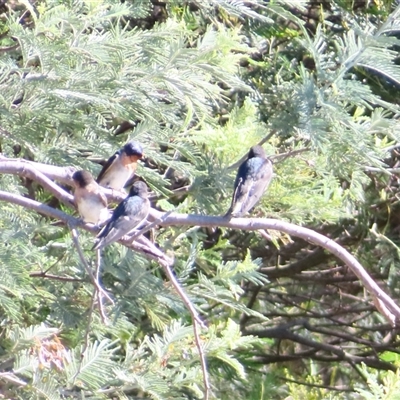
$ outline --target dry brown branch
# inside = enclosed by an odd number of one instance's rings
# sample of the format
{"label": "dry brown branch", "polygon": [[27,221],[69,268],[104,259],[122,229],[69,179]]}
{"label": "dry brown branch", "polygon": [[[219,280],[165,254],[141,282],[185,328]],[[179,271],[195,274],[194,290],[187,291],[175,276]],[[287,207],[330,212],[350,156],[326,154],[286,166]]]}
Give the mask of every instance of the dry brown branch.
{"label": "dry brown branch", "polygon": [[[288,329],[297,326],[303,326],[307,322],[303,320],[293,321],[287,324],[283,324],[277,327],[268,329],[262,329],[251,331],[251,334],[263,338],[275,338],[280,340],[285,339],[292,341],[311,348],[317,352],[325,352],[332,353],[334,356],[318,356],[320,360],[322,357],[334,359],[336,361],[346,361],[352,363],[364,363],[368,366],[378,369],[395,371],[396,367],[390,363],[379,359],[350,354],[349,352],[338,346],[333,345],[329,343],[325,343],[319,342],[291,331]],[[266,355],[265,358],[278,356],[272,356]],[[260,358],[264,358],[264,356],[260,356]]]}

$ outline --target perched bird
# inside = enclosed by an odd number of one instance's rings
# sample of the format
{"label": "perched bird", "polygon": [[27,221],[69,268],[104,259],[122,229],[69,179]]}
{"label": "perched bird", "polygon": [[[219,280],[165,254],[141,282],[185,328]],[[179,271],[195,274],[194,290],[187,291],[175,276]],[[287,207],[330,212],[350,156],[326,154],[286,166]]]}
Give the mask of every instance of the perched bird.
{"label": "perched bird", "polygon": [[272,163],[266,156],[264,150],[261,146],[257,145],[250,148],[247,159],[239,167],[234,186],[234,191],[231,206],[225,216],[227,218],[236,217],[240,217],[247,213],[259,200],[270,183],[273,174]]}
{"label": "perched bird", "polygon": [[131,141],[127,143],[111,157],[108,160],[97,177],[97,182],[102,186],[117,190],[121,190],[125,185],[129,179],[133,178],[137,165],[137,161],[143,157],[143,147],[138,141]]}
{"label": "perched bird", "polygon": [[92,249],[101,249],[107,245],[118,240],[130,232],[147,218],[150,207],[150,203],[148,197],[148,189],[146,184],[142,181],[138,181],[133,184],[130,190],[128,197],[121,202],[114,211],[111,219],[105,227],[101,230],[97,236],[97,241]]}
{"label": "perched bird", "polygon": [[110,212],[107,208],[107,199],[92,176],[90,172],[83,170],[73,173],[72,178],[75,186],[74,193],[74,199],[78,209],[79,213],[84,221],[98,225],[106,221],[110,216]]}

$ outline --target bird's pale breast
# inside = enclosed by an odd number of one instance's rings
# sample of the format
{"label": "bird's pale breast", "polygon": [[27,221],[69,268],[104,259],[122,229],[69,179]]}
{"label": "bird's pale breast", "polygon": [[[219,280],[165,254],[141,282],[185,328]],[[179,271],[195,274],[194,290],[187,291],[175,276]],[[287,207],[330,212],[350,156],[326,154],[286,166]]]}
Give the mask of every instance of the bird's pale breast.
{"label": "bird's pale breast", "polygon": [[89,193],[86,194],[78,198],[77,203],[78,210],[84,221],[90,223],[97,224],[104,221],[108,218],[109,214],[107,207],[102,203],[97,195]]}

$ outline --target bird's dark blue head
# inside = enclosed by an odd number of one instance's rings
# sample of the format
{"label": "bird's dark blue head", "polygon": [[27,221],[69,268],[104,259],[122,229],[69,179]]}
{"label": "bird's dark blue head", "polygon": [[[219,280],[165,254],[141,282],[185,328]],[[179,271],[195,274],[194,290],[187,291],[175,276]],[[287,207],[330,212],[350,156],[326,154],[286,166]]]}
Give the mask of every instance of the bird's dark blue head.
{"label": "bird's dark blue head", "polygon": [[75,184],[80,187],[85,187],[89,184],[94,181],[93,177],[90,172],[83,170],[79,170],[81,171],[76,171],[72,176],[72,178]]}
{"label": "bird's dark blue head", "polygon": [[143,198],[147,198],[148,196],[148,188],[146,184],[142,181],[136,181],[132,186],[129,193],[129,196],[139,196]]}
{"label": "bird's dark blue head", "polygon": [[124,145],[122,149],[128,157],[129,156],[137,156],[138,158],[142,158],[143,154],[143,149],[142,145],[139,142],[135,141],[130,141]]}
{"label": "bird's dark blue head", "polygon": [[257,145],[252,147],[251,147],[248,155],[248,159],[256,157],[265,158],[266,158],[266,155],[264,150],[262,146]]}

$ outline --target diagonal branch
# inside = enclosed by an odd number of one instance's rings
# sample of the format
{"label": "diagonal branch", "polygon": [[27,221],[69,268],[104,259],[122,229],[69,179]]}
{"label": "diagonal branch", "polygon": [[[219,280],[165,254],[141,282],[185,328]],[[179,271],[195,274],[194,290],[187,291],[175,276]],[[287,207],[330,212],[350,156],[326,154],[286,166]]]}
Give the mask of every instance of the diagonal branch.
{"label": "diagonal branch", "polygon": [[68,206],[73,206],[74,202],[73,196],[68,193],[59,186],[52,181],[49,177],[35,167],[38,165],[33,165],[29,161],[17,160],[15,162],[3,161],[2,162],[0,158],[0,173],[16,174],[17,175],[29,178],[41,184],[44,188],[55,196],[61,201]]}
{"label": "diagonal branch", "polygon": [[[229,228],[253,231],[263,229],[274,229],[303,239],[310,243],[316,244],[327,250],[345,263],[360,280],[364,286],[369,292],[373,298],[375,305],[378,309],[393,326],[395,326],[396,320],[400,320],[400,308],[391,297],[384,292],[363,267],[348,251],[331,239],[310,229],[302,227],[286,222],[273,219],[259,218],[234,218],[229,221],[222,217],[218,217],[198,215],[191,215],[172,213],[159,225],[163,226],[168,226],[172,225],[187,226],[195,225],[205,227],[221,226]],[[160,218],[161,213],[152,209],[152,218]]]}
{"label": "diagonal branch", "polygon": [[[221,217],[172,213],[163,220],[164,213],[152,209],[149,218],[161,220],[158,225],[165,226],[197,226],[208,227],[221,226],[229,228],[253,231],[263,229],[274,229],[303,239],[309,242],[320,246],[333,254],[347,265],[360,280],[371,295],[377,308],[393,326],[400,317],[400,309],[393,299],[383,291],[367,272],[354,256],[333,240],[310,229],[274,219],[257,218],[234,218],[230,220]],[[7,201],[61,220],[73,226],[78,226],[93,233],[98,233],[93,225],[85,224],[81,221],[63,212],[40,203],[15,194],[0,191],[0,201]],[[139,243],[143,240],[143,236],[133,243],[128,240],[119,240],[120,243],[137,251],[158,262],[163,253],[154,246],[150,248],[148,244]]]}
{"label": "diagonal branch", "polygon": [[[63,190],[52,181],[56,181],[67,185],[72,186],[72,176],[76,169],[76,168],[70,166],[62,167],[30,161],[19,158],[8,158],[0,154],[0,174],[4,173],[17,175],[27,177],[38,182],[57,198],[67,204],[72,201],[72,196]],[[101,187],[108,200],[112,200],[118,202],[122,201],[126,197],[126,193],[123,192]]]}
{"label": "diagonal branch", "polygon": [[[316,350],[316,354],[320,357],[330,357],[328,356],[319,355],[320,352],[325,352],[333,354],[335,359],[339,361],[346,361],[352,363],[364,363],[369,366],[378,369],[395,371],[396,367],[388,362],[378,359],[354,355],[342,348],[328,343],[318,342],[310,338],[293,332],[289,330],[289,324],[283,324],[283,325],[273,328],[257,330],[253,330],[249,333],[261,338],[266,338],[287,339],[312,349]],[[304,321],[300,320],[298,321],[292,321],[291,326],[304,325]],[[269,358],[268,354],[265,358]]]}
{"label": "diagonal branch", "polygon": [[[22,206],[23,207],[55,219],[62,221],[70,226],[83,229],[94,234],[98,234],[98,230],[93,224],[86,224],[80,219],[74,217],[60,210],[53,208],[34,200],[29,199],[19,195],[10,193],[4,191],[0,191],[0,201],[4,201]],[[150,248],[147,243],[141,243],[142,238],[137,238],[139,239],[132,244],[129,239],[122,239],[118,242],[144,255],[153,260],[158,261],[160,257],[164,256],[162,252],[154,246]]]}
{"label": "diagonal branch", "polygon": [[18,158],[8,158],[0,154],[0,173],[5,173],[18,174],[17,170],[22,167],[27,168],[25,169],[33,168],[37,171],[42,173],[52,180],[55,180],[61,183],[66,184],[71,184],[72,180],[72,176],[76,169],[76,168],[68,166],[66,167],[62,167],[30,161],[24,159]]}
{"label": "diagonal branch", "polygon": [[[357,260],[347,250],[331,239],[312,230],[282,221],[270,219],[237,218],[229,221],[221,217],[172,213],[167,216],[163,213],[152,209],[149,220],[159,220],[158,224],[162,226],[172,226],[170,225],[212,227],[219,226],[250,231],[266,229],[274,229],[303,239],[327,250],[345,263],[360,280],[373,298],[374,303],[377,308],[394,327],[396,319],[400,320],[400,308],[377,284]],[[71,201],[71,196],[57,187],[51,180],[47,180],[44,175],[52,179],[65,183],[71,184],[71,167],[59,167],[42,164],[19,159],[9,159],[0,155],[0,173],[13,173],[28,176],[39,181],[58,198],[67,202]],[[35,201],[26,199],[21,196],[10,194],[6,192],[0,192],[0,200],[8,201],[23,206],[73,225],[78,226],[93,233],[97,232],[95,228],[80,221],[62,212]],[[148,245],[141,245],[138,240],[131,244],[121,239],[121,243],[138,251],[157,261],[161,256],[154,253],[154,249],[149,249]],[[112,198],[117,201],[123,199],[123,194],[107,189],[102,189],[108,198]],[[34,167],[37,171],[32,171]]]}

